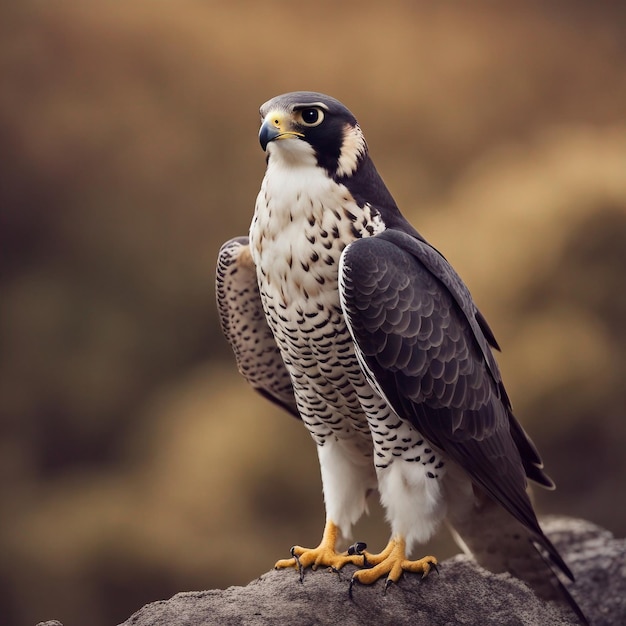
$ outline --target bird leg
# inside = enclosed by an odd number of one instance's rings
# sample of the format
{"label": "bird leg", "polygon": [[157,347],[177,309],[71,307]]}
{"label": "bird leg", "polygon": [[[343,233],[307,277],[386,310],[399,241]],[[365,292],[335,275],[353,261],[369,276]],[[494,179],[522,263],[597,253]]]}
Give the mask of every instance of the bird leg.
{"label": "bird leg", "polygon": [[279,569],[293,567],[299,570],[302,581],[304,568],[310,567],[314,570],[321,566],[329,567],[338,570],[347,564],[353,564],[362,567],[366,564],[364,554],[346,552],[338,553],[335,548],[339,533],[339,529],[332,521],[328,520],[324,529],[322,540],[316,548],[305,548],[295,545],[291,550],[292,558],[279,560],[275,565],[275,569]]}
{"label": "bird leg", "polygon": [[404,572],[422,573],[422,577],[426,577],[431,569],[437,569],[437,559],[432,556],[426,556],[419,560],[411,561],[406,558],[406,541],[399,537],[391,539],[383,551],[377,554],[364,553],[367,569],[360,569],[353,574],[352,581],[370,585],[383,576],[387,574],[386,589],[391,583],[396,583]]}

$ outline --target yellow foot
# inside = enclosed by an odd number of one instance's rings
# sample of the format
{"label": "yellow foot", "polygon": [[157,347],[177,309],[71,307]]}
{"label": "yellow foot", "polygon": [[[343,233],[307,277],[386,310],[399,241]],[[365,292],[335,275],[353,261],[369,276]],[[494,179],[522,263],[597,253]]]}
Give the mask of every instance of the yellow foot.
{"label": "yellow foot", "polygon": [[352,564],[363,567],[365,562],[364,555],[354,551],[341,553],[336,552],[335,548],[339,530],[335,524],[329,521],[326,525],[321,542],[317,548],[305,548],[295,545],[291,550],[292,558],[279,560],[275,565],[275,569],[288,568],[292,567],[298,569],[302,581],[304,569],[310,567],[314,570],[321,566],[329,567],[338,570],[347,564]]}
{"label": "yellow foot", "polygon": [[413,561],[406,559],[406,545],[404,539],[392,539],[383,551],[378,554],[364,553],[366,564],[370,568],[357,570],[352,576],[351,587],[353,583],[371,584],[387,574],[385,589],[392,583],[396,583],[404,572],[421,573],[424,579],[432,569],[437,570],[437,559],[432,556],[426,556],[421,559]]}

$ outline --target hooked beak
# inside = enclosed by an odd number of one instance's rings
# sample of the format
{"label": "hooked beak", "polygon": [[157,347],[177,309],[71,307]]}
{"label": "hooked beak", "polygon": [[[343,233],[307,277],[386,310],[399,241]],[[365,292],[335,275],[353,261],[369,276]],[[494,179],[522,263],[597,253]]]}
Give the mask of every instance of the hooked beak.
{"label": "hooked beak", "polygon": [[259,140],[262,148],[265,152],[268,144],[274,140],[292,138],[302,138],[304,135],[293,130],[291,122],[287,114],[281,111],[270,111],[265,117],[261,126],[259,134]]}

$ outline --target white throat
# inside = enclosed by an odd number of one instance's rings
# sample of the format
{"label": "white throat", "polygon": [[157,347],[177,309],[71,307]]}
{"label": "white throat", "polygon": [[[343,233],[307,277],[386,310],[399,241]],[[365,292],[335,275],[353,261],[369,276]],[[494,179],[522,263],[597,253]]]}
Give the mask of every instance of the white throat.
{"label": "white throat", "polygon": [[337,279],[339,258],[345,246],[356,238],[373,234],[384,228],[379,215],[368,207],[359,207],[346,187],[333,180],[324,168],[319,167],[312,148],[305,142],[294,138],[275,142],[286,145],[269,145],[269,156],[267,169],[256,203],[255,212],[250,229],[250,246],[259,281],[265,286],[265,292],[285,305],[327,293],[337,300]]}

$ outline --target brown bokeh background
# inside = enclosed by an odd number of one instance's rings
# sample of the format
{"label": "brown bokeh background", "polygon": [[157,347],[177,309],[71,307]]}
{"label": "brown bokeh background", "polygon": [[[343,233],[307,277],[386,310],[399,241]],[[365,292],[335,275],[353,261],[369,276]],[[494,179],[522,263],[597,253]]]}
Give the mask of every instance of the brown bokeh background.
{"label": "brown bokeh background", "polygon": [[[587,517],[622,535],[626,532],[626,119],[626,11],[620,2],[437,3],[404,1],[291,3],[285,2],[3,2],[0,6],[0,623],[10,625],[56,618],[67,624],[102,626],[122,621],[141,605],[186,590],[244,584],[266,570],[295,543],[315,544],[323,525],[323,510],[315,451],[303,427],[248,390],[219,331],[214,304],[213,271],[220,243],[247,230],[265,161],[256,139],[259,104],[276,94],[297,89],[321,90],[342,99],[360,119],[376,164],[409,219],[458,267],[505,349],[499,359],[519,418],[534,436],[560,489],[536,495],[539,511]],[[357,530],[358,537],[380,548],[387,533],[377,505]],[[444,557],[455,552],[445,535],[427,548]]]}

